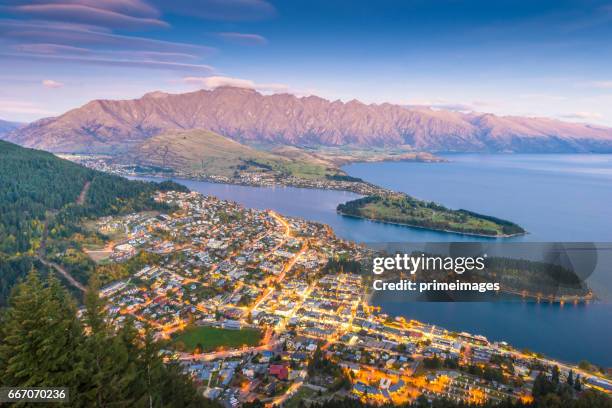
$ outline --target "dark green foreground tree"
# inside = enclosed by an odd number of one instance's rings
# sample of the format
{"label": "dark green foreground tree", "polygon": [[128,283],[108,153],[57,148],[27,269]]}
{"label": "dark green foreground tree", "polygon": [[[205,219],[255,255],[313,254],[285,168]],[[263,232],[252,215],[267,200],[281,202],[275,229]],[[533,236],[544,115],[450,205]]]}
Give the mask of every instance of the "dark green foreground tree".
{"label": "dark green foreground tree", "polygon": [[25,281],[16,287],[9,301],[9,306],[0,312],[0,385],[5,386],[32,387],[70,387],[70,406],[81,407],[211,407],[215,404],[199,396],[190,380],[182,374],[176,366],[164,364],[159,355],[159,347],[149,331],[140,337],[131,321],[116,331],[104,318],[104,305],[98,294],[95,281],[85,297],[86,310],[81,321],[77,316],[77,309],[75,301],[52,275],[43,283],[36,272],[31,272]]}

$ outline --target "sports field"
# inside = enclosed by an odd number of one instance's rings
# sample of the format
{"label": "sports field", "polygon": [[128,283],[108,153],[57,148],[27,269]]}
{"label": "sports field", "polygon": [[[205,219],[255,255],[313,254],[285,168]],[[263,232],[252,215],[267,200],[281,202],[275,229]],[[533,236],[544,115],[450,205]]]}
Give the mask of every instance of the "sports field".
{"label": "sports field", "polygon": [[220,347],[227,348],[237,348],[244,345],[251,346],[258,345],[261,339],[261,331],[254,329],[246,329],[234,330],[202,326],[188,329],[178,335],[174,339],[174,343],[182,342],[185,346],[185,351],[193,351],[199,343],[204,351],[213,351]]}

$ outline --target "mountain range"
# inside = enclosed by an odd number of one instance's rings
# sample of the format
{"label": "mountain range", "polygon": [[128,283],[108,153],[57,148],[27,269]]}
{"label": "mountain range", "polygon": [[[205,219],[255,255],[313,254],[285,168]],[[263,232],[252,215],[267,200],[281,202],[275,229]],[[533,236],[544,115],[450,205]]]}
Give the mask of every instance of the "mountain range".
{"label": "mountain range", "polygon": [[57,117],[42,119],[0,136],[21,145],[57,152],[88,153],[120,153],[132,149],[152,137],[168,131],[198,129],[208,130],[246,144],[285,145],[302,147],[345,146],[399,148],[435,152],[612,152],[612,128],[549,119],[460,112],[388,104],[365,104],[355,100],[349,102],[331,101],[316,96],[300,97],[289,94],[264,95],[252,89],[220,87],[213,90],[203,90],[180,94],[153,92],[133,100],[95,100]]}

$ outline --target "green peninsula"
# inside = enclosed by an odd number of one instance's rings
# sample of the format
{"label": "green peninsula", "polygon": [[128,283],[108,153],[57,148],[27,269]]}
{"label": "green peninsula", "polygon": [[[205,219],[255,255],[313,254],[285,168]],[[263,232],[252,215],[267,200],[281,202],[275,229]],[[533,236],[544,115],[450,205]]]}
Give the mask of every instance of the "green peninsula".
{"label": "green peninsula", "polygon": [[518,225],[509,221],[464,210],[452,210],[436,203],[416,199],[405,194],[397,193],[386,193],[367,196],[338,205],[337,210],[340,214],[378,221],[428,229],[446,231],[464,234],[492,237],[507,237],[523,234],[527,231]]}

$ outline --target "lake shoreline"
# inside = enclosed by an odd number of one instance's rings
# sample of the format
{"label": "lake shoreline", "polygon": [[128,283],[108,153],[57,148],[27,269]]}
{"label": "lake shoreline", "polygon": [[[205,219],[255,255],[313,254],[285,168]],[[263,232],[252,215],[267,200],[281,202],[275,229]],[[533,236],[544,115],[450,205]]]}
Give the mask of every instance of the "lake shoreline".
{"label": "lake shoreline", "polygon": [[[342,216],[335,211],[338,204],[357,197],[355,193],[314,189],[257,187],[185,180],[184,184],[192,190],[240,203],[248,207],[274,210],[287,215],[331,225],[340,238],[362,243],[387,242],[531,242],[607,242],[611,239],[609,224],[601,220],[612,219],[612,210],[605,203],[612,197],[609,188],[612,177],[612,155],[492,155],[453,155],[451,162],[441,166],[431,166],[426,163],[368,163],[346,166],[347,174],[400,191],[413,191],[417,197],[444,202],[458,208],[468,208],[483,213],[498,213],[519,222],[530,233],[519,237],[500,239],[448,233],[375,222],[364,222],[360,219]],[[482,334],[491,339],[502,339],[516,347],[532,349],[562,361],[578,361],[585,359],[604,365],[612,364],[606,340],[612,336],[611,326],[601,323],[612,319],[612,303],[603,300],[562,306],[558,303],[526,301],[484,303],[478,302],[393,302],[378,296],[371,302],[392,316],[402,316],[451,330]],[[563,200],[569,187],[576,195],[593,197],[587,211],[570,200]],[[611,294],[610,275],[598,274],[595,283]],[[556,223],[560,217],[572,222]],[[398,174],[411,176],[397,178]]]}

